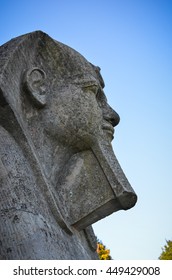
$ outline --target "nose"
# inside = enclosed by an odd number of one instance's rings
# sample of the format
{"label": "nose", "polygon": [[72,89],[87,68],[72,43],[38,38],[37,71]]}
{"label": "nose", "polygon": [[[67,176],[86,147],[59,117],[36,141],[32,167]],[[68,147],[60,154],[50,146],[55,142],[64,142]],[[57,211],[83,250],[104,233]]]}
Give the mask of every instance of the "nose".
{"label": "nose", "polygon": [[118,124],[120,120],[120,118],[117,112],[111,108],[109,104],[107,102],[105,106],[103,106],[103,118],[107,121],[111,123],[114,128],[117,124],[118,126]]}

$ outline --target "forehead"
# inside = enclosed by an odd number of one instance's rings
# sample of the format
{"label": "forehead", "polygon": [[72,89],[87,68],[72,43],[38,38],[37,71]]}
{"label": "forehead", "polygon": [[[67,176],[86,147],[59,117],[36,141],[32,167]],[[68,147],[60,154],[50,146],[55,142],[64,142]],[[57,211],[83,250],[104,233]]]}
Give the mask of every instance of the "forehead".
{"label": "forehead", "polygon": [[89,62],[86,58],[73,49],[63,44],[56,41],[55,42],[58,50],[57,53],[57,62],[58,66],[56,69],[60,70],[61,76],[64,79],[68,82],[72,84],[90,85],[94,84],[98,84],[104,87],[104,83],[102,77],[100,73],[100,68],[95,66]]}

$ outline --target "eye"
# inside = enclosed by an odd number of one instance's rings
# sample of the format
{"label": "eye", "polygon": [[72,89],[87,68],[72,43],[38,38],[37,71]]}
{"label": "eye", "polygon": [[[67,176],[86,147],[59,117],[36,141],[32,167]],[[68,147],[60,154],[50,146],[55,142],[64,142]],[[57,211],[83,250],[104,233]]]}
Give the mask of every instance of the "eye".
{"label": "eye", "polygon": [[83,90],[88,92],[89,91],[93,93],[94,93],[94,94],[97,98],[97,94],[99,90],[99,86],[97,85],[87,85],[89,86],[85,86],[84,85]]}

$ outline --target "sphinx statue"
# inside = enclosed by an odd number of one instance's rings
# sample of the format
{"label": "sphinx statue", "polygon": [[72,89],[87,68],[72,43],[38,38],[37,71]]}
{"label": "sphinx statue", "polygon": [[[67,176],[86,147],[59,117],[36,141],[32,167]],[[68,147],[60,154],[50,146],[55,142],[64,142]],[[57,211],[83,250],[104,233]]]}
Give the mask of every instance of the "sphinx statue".
{"label": "sphinx statue", "polygon": [[96,251],[96,238],[92,228],[92,224],[116,211],[129,209],[135,205],[137,197],[121,168],[114,154],[111,143],[113,139],[114,128],[119,122],[119,116],[109,105],[103,90],[104,82],[100,72],[100,68],[93,65],[75,50],[53,39],[41,31],[36,31],[13,39],[0,47],[0,259],[27,259],[57,259],[62,260],[71,259],[98,259]]}

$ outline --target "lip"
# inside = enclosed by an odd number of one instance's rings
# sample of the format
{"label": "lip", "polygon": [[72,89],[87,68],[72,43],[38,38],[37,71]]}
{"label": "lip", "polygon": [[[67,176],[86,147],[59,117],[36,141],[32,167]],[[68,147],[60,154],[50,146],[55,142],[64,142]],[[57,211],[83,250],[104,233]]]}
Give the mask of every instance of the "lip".
{"label": "lip", "polygon": [[114,128],[111,124],[110,122],[104,121],[103,126],[102,124],[102,129],[106,131],[107,133],[111,135],[112,139],[114,138]]}

